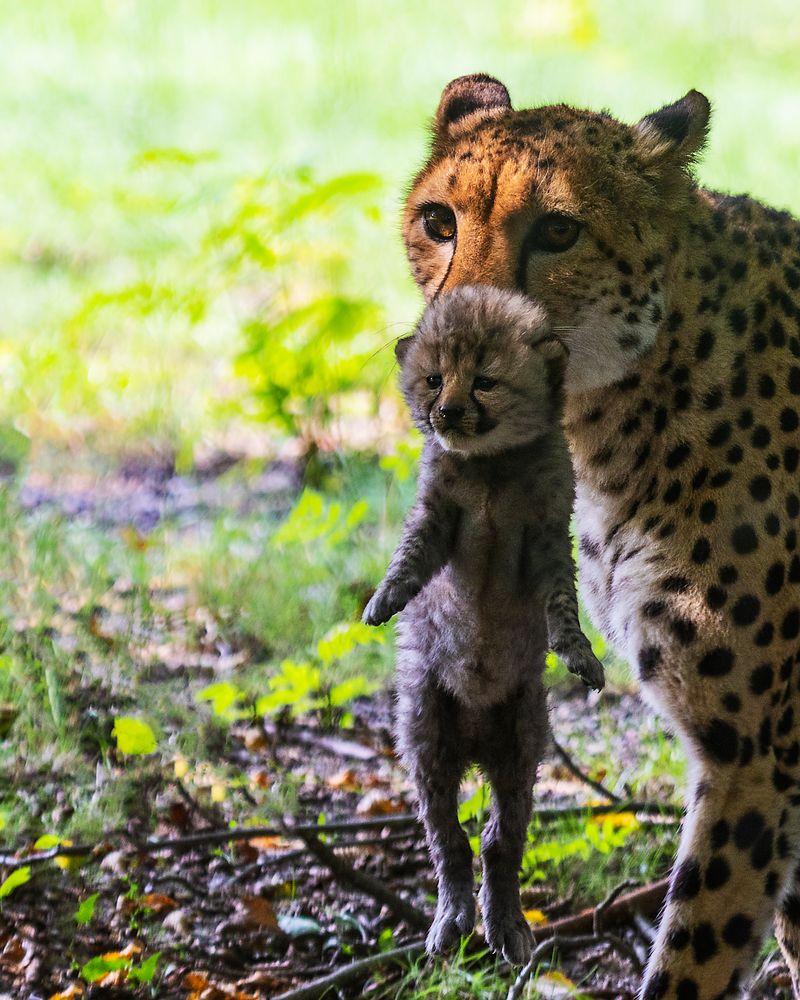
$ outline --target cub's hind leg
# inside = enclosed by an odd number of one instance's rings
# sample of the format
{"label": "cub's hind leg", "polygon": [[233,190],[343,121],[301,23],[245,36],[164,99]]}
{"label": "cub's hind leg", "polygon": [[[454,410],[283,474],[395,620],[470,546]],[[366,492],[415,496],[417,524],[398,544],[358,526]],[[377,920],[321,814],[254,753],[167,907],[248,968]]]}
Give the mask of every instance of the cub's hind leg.
{"label": "cub's hind leg", "polygon": [[399,678],[396,728],[397,748],[417,789],[419,814],[425,828],[428,847],[438,882],[438,896],[436,913],[426,941],[426,949],[432,954],[446,952],[457,945],[461,937],[472,933],[475,921],[475,907],[472,851],[466,834],[458,820],[458,789],[467,762],[459,727],[459,708],[454,698],[439,688],[421,666],[417,672],[406,653],[404,669]]}
{"label": "cub's hind leg", "polygon": [[519,873],[531,815],[533,787],[548,735],[548,725],[544,693],[538,685],[528,685],[505,702],[486,711],[478,760],[492,787],[493,797],[490,817],[483,831],[481,846],[483,873],[480,900],[487,942],[511,964],[525,964],[530,956],[532,935],[521,909],[519,891]]}

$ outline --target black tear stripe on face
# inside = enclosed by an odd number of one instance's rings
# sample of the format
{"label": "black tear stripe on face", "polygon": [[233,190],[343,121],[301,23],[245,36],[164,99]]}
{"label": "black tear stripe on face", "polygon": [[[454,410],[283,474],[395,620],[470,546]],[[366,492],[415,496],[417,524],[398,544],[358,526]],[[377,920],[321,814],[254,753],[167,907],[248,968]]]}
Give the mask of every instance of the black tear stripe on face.
{"label": "black tear stripe on face", "polygon": [[442,280],[431,298],[431,302],[434,302],[438,297],[447,280],[453,264],[457,250],[458,236],[458,222],[456,217],[456,229],[452,241],[452,253]]}
{"label": "black tear stripe on face", "polygon": [[485,408],[476,398],[474,393],[471,393],[471,399],[476,408],[478,414],[478,418],[476,422],[476,432],[478,435],[487,433],[498,426],[498,422],[487,415]]}
{"label": "black tear stripe on face", "polygon": [[519,256],[515,281],[515,288],[527,296],[526,278],[528,262],[534,248],[536,236],[536,227],[534,226],[528,233],[522,243]]}

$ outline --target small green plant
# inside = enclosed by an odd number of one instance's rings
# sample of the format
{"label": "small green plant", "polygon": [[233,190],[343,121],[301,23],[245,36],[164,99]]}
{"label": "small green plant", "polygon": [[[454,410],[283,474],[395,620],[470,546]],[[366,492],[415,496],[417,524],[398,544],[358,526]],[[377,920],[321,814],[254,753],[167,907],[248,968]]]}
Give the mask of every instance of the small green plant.
{"label": "small green plant", "polygon": [[202,689],[196,696],[198,701],[209,702],[215,714],[229,721],[278,714],[288,711],[291,716],[295,717],[315,711],[320,713],[324,724],[328,726],[345,721],[342,710],[356,698],[369,694],[378,686],[357,675],[336,683],[326,680],[333,664],[360,646],[383,643],[385,638],[381,634],[359,623],[344,622],[333,627],[317,644],[315,658],[306,660],[284,660],[267,681],[267,692],[254,698],[233,682],[217,682]]}
{"label": "small green plant", "polygon": [[99,897],[99,893],[95,893],[82,900],[74,914],[75,921],[79,926],[83,926],[89,923],[93,918]]}
{"label": "small green plant", "polygon": [[[124,971],[126,980],[137,983],[150,983],[154,978],[156,974],[160,953],[155,953],[141,963],[136,963],[131,956],[125,952],[114,953],[110,952],[93,958],[86,962],[81,969],[80,974],[87,982],[92,983],[98,982],[111,972]],[[128,949],[131,953],[134,949]]]}
{"label": "small green plant", "polygon": [[23,866],[12,872],[0,885],[0,900],[10,895],[20,886],[28,882],[31,877],[31,870],[30,866]]}

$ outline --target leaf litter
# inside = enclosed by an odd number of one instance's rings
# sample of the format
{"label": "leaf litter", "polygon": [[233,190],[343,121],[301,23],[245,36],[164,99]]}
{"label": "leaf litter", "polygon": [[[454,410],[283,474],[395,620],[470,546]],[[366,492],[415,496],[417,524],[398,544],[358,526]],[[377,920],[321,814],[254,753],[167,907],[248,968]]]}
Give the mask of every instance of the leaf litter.
{"label": "leaf litter", "polygon": [[[390,906],[392,896],[425,915],[433,912],[435,884],[407,781],[391,748],[391,698],[383,689],[343,696],[348,718],[344,729],[310,697],[305,710],[259,713],[233,680],[239,667],[259,661],[265,651],[203,607],[183,580],[121,581],[88,609],[65,587],[49,622],[67,655],[81,654],[82,669],[65,688],[61,712],[85,734],[81,750],[96,766],[96,796],[135,765],[134,793],[118,826],[91,839],[82,854],[58,830],[3,844],[0,865],[0,996],[57,1000],[148,996],[168,1000],[253,1000],[280,996],[365,961],[363,974],[336,985],[329,996],[413,997],[426,978],[488,975],[493,995],[504,996],[515,972],[496,963],[477,943],[450,962],[420,965],[420,931]],[[284,511],[298,476],[281,466],[255,485],[141,469],[97,483],[29,481],[19,495],[25,517],[58,510],[100,531],[117,530],[131,550],[144,551],[155,526],[167,521],[180,532],[202,532],[206,521],[230,509]],[[585,821],[579,814],[567,831],[534,825],[523,880],[523,905],[539,942],[552,923],[599,901],[582,882],[575,897],[575,872],[607,864],[613,879],[622,844],[642,840],[641,881],[665,874],[675,838],[675,821],[638,821],[632,811]],[[678,802],[680,794],[656,766],[662,736],[648,744],[649,717],[634,694],[621,688],[587,710],[585,693],[572,687],[550,698],[558,740],[579,751],[583,761],[605,761],[591,776],[625,798]],[[626,945],[609,952],[602,940],[544,962],[534,988],[537,996],[636,996],[637,964],[645,954],[642,925],[630,920],[616,931]],[[201,714],[194,753],[163,752],[172,740],[169,720],[142,718],[130,687],[101,671],[114,657],[116,672],[132,671],[137,684],[164,685],[169,699],[184,698],[183,710]],[[55,798],[68,774],[49,782],[47,763],[19,756],[3,768],[32,803],[32,815],[69,818],[69,806],[38,799]],[[552,810],[597,804],[597,795],[553,757],[541,770],[537,807]],[[488,801],[474,775],[466,783],[461,817],[475,839]],[[768,957],[754,997],[782,997],[787,984],[780,963]],[[334,628],[320,644],[324,656],[334,657],[357,639],[355,626]],[[343,871],[335,878],[313,845],[334,849]],[[410,945],[401,964],[370,964],[371,958]],[[356,887],[372,878],[386,888],[389,904]],[[27,635],[42,627],[34,605],[17,627]],[[43,850],[68,853],[41,862],[23,863]],[[17,708],[2,706],[10,720],[0,739],[13,733]],[[641,753],[657,758],[650,771],[634,768]],[[218,686],[201,702],[196,699],[210,684]],[[84,638],[76,638],[76,621],[84,625]]]}

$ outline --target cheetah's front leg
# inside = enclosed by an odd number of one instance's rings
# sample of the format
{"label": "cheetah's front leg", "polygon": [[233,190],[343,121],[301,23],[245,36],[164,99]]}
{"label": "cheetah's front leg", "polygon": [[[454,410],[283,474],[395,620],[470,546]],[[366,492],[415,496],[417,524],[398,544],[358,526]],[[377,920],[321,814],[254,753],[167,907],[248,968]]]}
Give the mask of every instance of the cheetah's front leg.
{"label": "cheetah's front leg", "polygon": [[[787,825],[789,814],[784,797],[775,787],[775,757],[769,748],[745,764],[729,761],[729,749],[722,734],[699,759],[666,905],[641,993],[642,1000],[714,1000],[737,996],[769,921],[792,861]],[[752,746],[750,735],[739,736],[739,747]]]}

